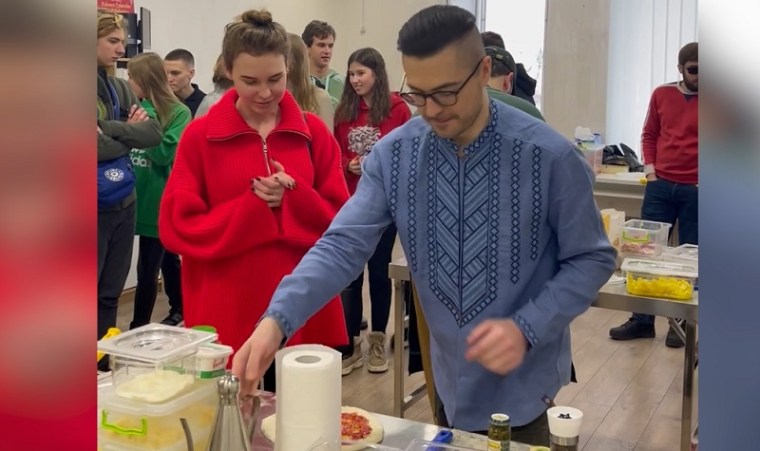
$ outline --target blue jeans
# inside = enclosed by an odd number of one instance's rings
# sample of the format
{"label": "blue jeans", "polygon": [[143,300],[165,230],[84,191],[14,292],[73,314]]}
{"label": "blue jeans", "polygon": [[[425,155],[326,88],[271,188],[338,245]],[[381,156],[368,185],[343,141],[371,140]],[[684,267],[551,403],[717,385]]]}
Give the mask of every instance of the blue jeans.
{"label": "blue jeans", "polygon": [[[661,179],[647,183],[642,208],[641,219],[669,223],[673,225],[678,223],[679,244],[691,244],[698,245],[698,187],[694,185],[688,185],[680,184]],[[645,324],[654,324],[654,316],[635,313],[631,318]]]}

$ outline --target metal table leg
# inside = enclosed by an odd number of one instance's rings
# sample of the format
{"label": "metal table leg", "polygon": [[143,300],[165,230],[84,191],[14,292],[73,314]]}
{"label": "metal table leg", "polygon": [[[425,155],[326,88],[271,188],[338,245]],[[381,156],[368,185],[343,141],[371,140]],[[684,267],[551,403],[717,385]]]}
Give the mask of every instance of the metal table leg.
{"label": "metal table leg", "polygon": [[403,418],[404,390],[404,375],[403,354],[404,348],[403,344],[404,330],[404,290],[403,281],[395,278],[393,282],[394,288],[394,338],[395,342],[394,351],[394,392],[393,413],[395,417]]}
{"label": "metal table leg", "polygon": [[696,352],[696,324],[687,321],[684,323],[685,341],[684,375],[683,388],[682,410],[680,444],[681,442],[680,451],[690,451],[692,429],[692,414],[695,364]]}
{"label": "metal table leg", "polygon": [[395,305],[394,314],[394,392],[393,415],[399,418],[403,418],[405,410],[412,404],[427,395],[426,385],[424,383],[417,387],[409,395],[405,395],[404,384],[405,368],[403,360],[405,345],[405,331],[408,326],[406,319],[406,297],[408,281],[402,280],[394,279],[395,294],[394,299]]}

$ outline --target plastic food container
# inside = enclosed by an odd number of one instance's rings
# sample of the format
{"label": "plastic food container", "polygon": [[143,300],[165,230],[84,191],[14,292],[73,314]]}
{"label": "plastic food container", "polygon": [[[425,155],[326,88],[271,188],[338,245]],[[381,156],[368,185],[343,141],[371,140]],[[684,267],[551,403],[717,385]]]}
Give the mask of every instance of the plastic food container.
{"label": "plastic food container", "polygon": [[152,373],[157,373],[169,371],[182,375],[187,375],[192,381],[195,368],[195,354],[201,346],[217,339],[217,334],[179,327],[156,324],[150,324],[98,342],[98,350],[109,354],[111,359],[112,381],[118,393],[119,387],[132,381],[138,377],[144,378]]}
{"label": "plastic food container", "polygon": [[667,246],[668,237],[671,224],[661,222],[633,219],[625,222],[622,229],[620,240],[620,251],[623,256],[652,258],[660,256]]}
{"label": "plastic food container", "polygon": [[684,244],[674,248],[666,248],[663,253],[663,257],[666,261],[687,262],[696,265],[698,264],[698,246],[691,244]]}
{"label": "plastic food container", "polygon": [[589,165],[593,169],[595,174],[600,174],[602,171],[602,158],[604,155],[604,146],[592,146],[590,147],[581,147],[581,150]]}
{"label": "plastic food container", "polygon": [[626,258],[623,263],[622,268],[626,275],[626,288],[629,293],[634,295],[669,299],[683,301],[687,301],[693,299],[694,285],[698,275],[696,266],[686,263]]}
{"label": "plastic food container", "polygon": [[179,418],[186,418],[193,439],[194,449],[206,450],[217,407],[217,392],[213,384],[197,384],[196,389],[170,401],[159,404],[147,404],[124,399],[116,395],[112,386],[100,389],[98,393],[99,414],[98,433],[99,448],[105,451],[134,451],[141,450],[184,451],[188,449],[187,440]]}
{"label": "plastic food container", "polygon": [[203,345],[200,347],[195,355],[195,364],[194,366],[196,379],[213,379],[224,375],[230,355],[233,353],[233,349],[229,346],[211,343]]}

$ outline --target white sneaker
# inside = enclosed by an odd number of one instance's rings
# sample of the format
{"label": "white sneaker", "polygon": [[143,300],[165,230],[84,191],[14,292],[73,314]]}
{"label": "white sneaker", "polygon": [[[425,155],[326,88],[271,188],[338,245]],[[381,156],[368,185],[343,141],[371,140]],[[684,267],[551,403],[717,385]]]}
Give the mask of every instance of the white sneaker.
{"label": "white sneaker", "polygon": [[369,347],[368,371],[374,373],[381,373],[387,371],[389,368],[389,363],[386,355],[385,346],[385,334],[381,332],[372,332],[368,335]]}
{"label": "white sneaker", "polygon": [[353,337],[354,347],[353,354],[349,357],[342,360],[342,375],[345,376],[351,373],[354,369],[359,368],[363,366],[363,356],[361,348],[362,341],[364,340],[360,337]]}

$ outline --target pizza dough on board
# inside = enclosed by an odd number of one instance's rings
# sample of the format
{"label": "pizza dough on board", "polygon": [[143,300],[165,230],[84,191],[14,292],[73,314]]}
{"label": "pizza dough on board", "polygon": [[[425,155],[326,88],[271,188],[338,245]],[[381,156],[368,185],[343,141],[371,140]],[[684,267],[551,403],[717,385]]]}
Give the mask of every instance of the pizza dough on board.
{"label": "pizza dough on board", "polygon": [[[358,451],[364,449],[369,444],[378,444],[383,440],[384,434],[383,426],[379,419],[373,414],[365,410],[353,407],[343,406],[341,410],[341,414],[357,414],[362,416],[368,420],[371,431],[368,436],[361,440],[363,444],[357,444],[343,445],[340,451]],[[274,443],[276,436],[276,415],[270,415],[262,420],[261,427],[261,431],[265,437]]]}

